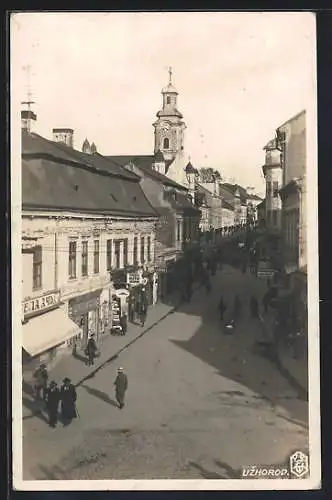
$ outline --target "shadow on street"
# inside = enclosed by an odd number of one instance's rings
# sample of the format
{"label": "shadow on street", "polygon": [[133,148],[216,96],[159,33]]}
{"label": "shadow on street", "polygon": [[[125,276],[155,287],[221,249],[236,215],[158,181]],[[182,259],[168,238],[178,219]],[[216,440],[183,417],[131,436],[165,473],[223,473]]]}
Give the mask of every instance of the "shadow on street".
{"label": "shadow on street", "polygon": [[108,394],[104,392],[88,386],[82,383],[81,387],[82,387],[91,395],[113,406],[117,408],[119,407],[117,402],[111,398]]}

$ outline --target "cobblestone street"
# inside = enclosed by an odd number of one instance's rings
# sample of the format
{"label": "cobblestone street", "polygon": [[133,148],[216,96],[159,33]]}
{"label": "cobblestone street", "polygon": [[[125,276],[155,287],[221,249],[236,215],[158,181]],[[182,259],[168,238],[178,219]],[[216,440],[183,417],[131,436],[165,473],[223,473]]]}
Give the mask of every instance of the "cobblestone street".
{"label": "cobblestone street", "polygon": [[[213,279],[212,291],[209,295],[201,288],[194,292],[191,303],[182,306],[167,315],[135,342],[120,353],[117,359],[103,366],[92,378],[84,380],[77,388],[79,417],[68,427],[49,428],[42,415],[23,420],[23,445],[24,479],[49,480],[77,479],[228,478],[239,478],[241,466],[255,464],[282,464],[294,450],[307,448],[308,432],[308,404],[264,352],[258,349],[256,342],[263,339],[260,321],[251,319],[248,304],[252,293],[259,299],[264,292],[264,282],[226,266]],[[219,316],[218,303],[222,294],[228,307],[232,306],[235,293],[239,294],[243,304],[243,313],[233,335],[225,335]],[[127,404],[122,411],[116,407],[113,384],[118,366],[123,366],[128,376]]]}

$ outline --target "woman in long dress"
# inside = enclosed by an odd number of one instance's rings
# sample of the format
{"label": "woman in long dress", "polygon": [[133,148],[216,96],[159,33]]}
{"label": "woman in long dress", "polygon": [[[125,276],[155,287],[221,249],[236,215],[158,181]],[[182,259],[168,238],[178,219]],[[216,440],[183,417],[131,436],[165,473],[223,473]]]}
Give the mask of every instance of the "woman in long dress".
{"label": "woman in long dress", "polygon": [[77,395],[75,387],[72,383],[70,379],[66,377],[63,381],[63,385],[62,385],[60,393],[61,405],[61,415],[64,425],[70,424],[73,419],[77,417],[76,405]]}

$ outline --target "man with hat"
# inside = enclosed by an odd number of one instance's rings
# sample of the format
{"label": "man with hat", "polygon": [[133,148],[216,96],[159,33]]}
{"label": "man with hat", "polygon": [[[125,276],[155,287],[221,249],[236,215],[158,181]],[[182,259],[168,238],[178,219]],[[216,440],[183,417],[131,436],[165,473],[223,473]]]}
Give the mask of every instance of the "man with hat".
{"label": "man with hat", "polygon": [[88,364],[89,366],[94,365],[94,359],[96,355],[97,351],[97,346],[94,337],[94,335],[92,334],[89,339],[87,344],[85,352],[88,357]]}
{"label": "man with hat", "polygon": [[72,420],[72,419],[77,417],[76,406],[77,395],[75,387],[71,382],[71,381],[68,377],[64,378],[60,393],[61,405],[61,414],[64,425],[68,425]]}
{"label": "man with hat", "polygon": [[118,368],[118,373],[115,382],[114,381],[116,398],[120,409],[124,408],[125,393],[128,387],[128,379],[122,367]]}
{"label": "man with hat", "polygon": [[45,401],[47,389],[48,375],[47,367],[46,367],[45,363],[42,363],[35,371],[33,375],[36,381],[35,383],[35,387],[36,395],[37,399],[41,399],[41,396]]}
{"label": "man with hat", "polygon": [[46,393],[46,406],[49,418],[49,424],[52,428],[56,427],[58,419],[58,407],[60,399],[60,392],[57,385],[55,381],[52,380]]}

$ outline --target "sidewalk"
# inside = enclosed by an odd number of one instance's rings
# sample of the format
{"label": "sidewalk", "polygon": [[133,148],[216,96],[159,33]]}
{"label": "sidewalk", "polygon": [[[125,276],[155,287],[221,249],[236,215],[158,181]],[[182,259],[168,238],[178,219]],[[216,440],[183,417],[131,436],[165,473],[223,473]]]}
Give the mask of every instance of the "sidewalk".
{"label": "sidewalk", "polygon": [[[78,386],[87,379],[91,377],[106,364],[116,359],[118,355],[170,314],[181,304],[181,299],[175,294],[169,298],[170,305],[160,302],[149,308],[146,324],[143,328],[139,325],[133,324],[129,324],[127,333],[123,336],[106,335],[101,343],[100,350],[100,356],[96,358],[94,366],[87,366],[85,357],[79,352],[76,357],[69,355],[62,358],[49,372],[49,380],[54,380],[61,384],[64,377],[69,377],[74,385]],[[34,399],[31,380],[26,380],[23,389],[23,406],[22,411],[23,415],[23,419],[30,418],[41,411],[43,407],[43,402],[39,402]]]}
{"label": "sidewalk", "polygon": [[301,352],[297,359],[294,358],[294,351],[292,347],[283,342],[275,343],[272,327],[273,329],[273,324],[272,317],[270,314],[260,315],[260,319],[264,333],[269,341],[271,342],[274,348],[274,354],[279,368],[289,380],[308,395],[308,361],[306,353]]}

